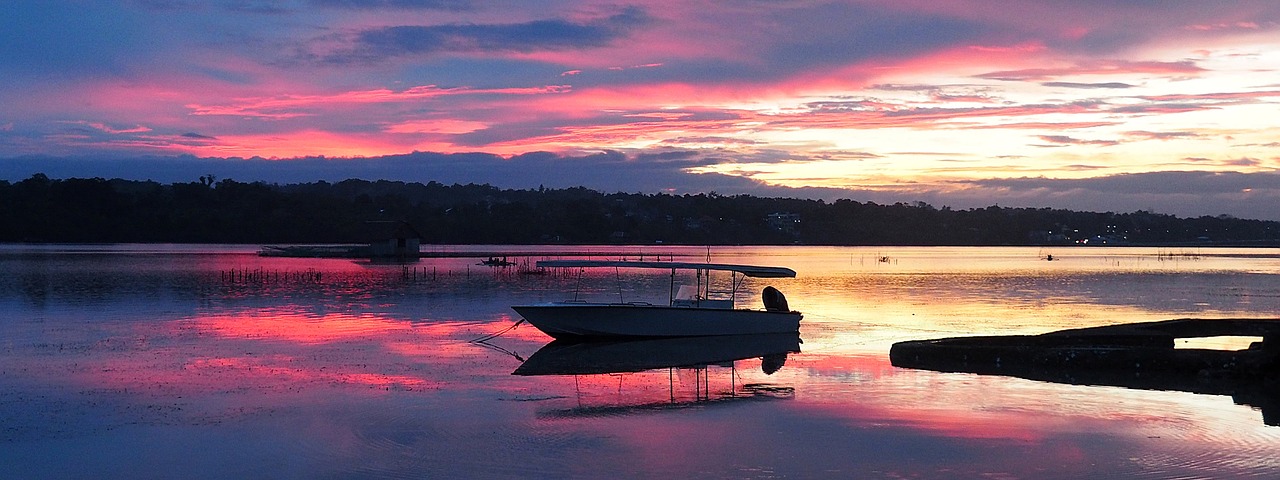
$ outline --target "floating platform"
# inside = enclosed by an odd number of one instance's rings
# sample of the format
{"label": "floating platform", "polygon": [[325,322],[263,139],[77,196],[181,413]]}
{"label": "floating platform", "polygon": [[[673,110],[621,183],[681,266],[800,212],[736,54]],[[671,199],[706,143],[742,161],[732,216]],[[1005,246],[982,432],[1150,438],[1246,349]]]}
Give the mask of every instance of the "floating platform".
{"label": "floating platform", "polygon": [[368,258],[372,256],[372,248],[367,245],[301,245],[279,246],[270,245],[262,247],[259,251],[259,256],[276,257],[313,258]]}
{"label": "floating platform", "polygon": [[[658,254],[639,251],[631,252],[573,251],[557,252],[524,250],[498,251],[420,251],[415,255],[411,253],[406,257],[423,259],[430,258],[509,258],[532,257],[542,258],[553,257],[575,257],[644,258],[649,257],[657,259],[674,257],[674,254],[662,253]],[[306,258],[369,258],[372,254],[372,248],[368,245],[343,245],[269,245],[261,247],[258,253],[260,256]]]}
{"label": "floating platform", "polygon": [[[890,361],[896,367],[1005,376],[1068,384],[1117,386],[1137,389],[1184,391],[1194,393],[1232,396],[1236,403],[1255,406],[1263,410],[1264,424],[1280,426],[1280,319],[1176,319],[1172,320],[1064,330],[1037,335],[960,337],[900,342],[890,348]],[[1215,337],[1262,337],[1245,350],[1220,350],[1193,348],[1175,348],[1176,339]]]}

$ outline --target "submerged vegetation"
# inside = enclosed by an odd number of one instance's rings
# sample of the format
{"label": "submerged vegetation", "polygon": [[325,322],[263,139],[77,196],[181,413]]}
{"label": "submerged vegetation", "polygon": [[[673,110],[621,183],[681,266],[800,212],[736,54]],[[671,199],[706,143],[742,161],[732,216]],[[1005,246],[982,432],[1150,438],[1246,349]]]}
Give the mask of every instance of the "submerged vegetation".
{"label": "submerged vegetation", "polygon": [[201,177],[198,182],[165,184],[155,182],[97,178],[57,180],[39,173],[19,182],[0,182],[0,242],[328,243],[359,243],[371,240],[370,220],[405,220],[417,228],[424,243],[475,244],[604,243],[886,245],[974,245],[1119,244],[1280,245],[1280,222],[1239,219],[1227,216],[1183,218],[1149,212],[1101,213],[1042,208],[991,207],[959,210],[919,203],[885,205],[844,199],[833,201],[709,194],[683,195],[598,192],[585,188],[514,190],[478,185],[353,180],[282,185]]}

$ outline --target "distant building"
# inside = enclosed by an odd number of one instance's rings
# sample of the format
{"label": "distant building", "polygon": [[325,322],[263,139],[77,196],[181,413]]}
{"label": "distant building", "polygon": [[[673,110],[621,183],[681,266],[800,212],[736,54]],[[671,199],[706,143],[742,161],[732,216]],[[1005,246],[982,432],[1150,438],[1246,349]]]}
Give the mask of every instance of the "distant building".
{"label": "distant building", "polygon": [[1036,230],[1028,233],[1028,241],[1033,244],[1067,244],[1071,243],[1070,237],[1060,231],[1054,231]]}
{"label": "distant building", "polygon": [[417,259],[420,254],[420,244],[422,236],[412,225],[403,221],[372,221],[366,223],[371,226],[369,251],[372,258],[385,259],[389,258],[406,259]]}
{"label": "distant building", "polygon": [[1129,244],[1128,238],[1126,236],[1115,234],[1111,234],[1107,235],[1099,235],[1078,241],[1078,243],[1086,245],[1125,245]]}
{"label": "distant building", "polygon": [[799,233],[799,227],[801,218],[799,214],[791,213],[770,213],[765,218],[766,224],[772,229],[795,235]]}

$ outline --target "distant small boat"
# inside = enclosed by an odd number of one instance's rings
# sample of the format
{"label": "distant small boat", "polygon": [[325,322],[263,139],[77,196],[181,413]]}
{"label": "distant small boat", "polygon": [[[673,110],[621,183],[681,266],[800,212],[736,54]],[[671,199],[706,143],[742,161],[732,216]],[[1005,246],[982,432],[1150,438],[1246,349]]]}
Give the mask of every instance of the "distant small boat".
{"label": "distant small boat", "polygon": [[481,266],[500,267],[504,267],[513,266],[517,264],[514,262],[508,261],[505,257],[500,259],[495,257],[491,257],[476,264]]}
{"label": "distant small boat", "polygon": [[[669,302],[665,306],[642,302],[620,303],[598,303],[579,301],[569,301],[513,306],[514,310],[538,329],[555,338],[592,337],[660,337],[789,333],[798,332],[802,314],[789,308],[783,294],[771,286],[763,290],[764,310],[740,309],[734,307],[734,298],[744,277],[779,278],[795,277],[796,273],[789,268],[707,263],[574,260],[548,260],[536,262],[539,268],[598,267],[670,269],[672,274]],[[710,271],[728,271],[731,275],[731,290],[727,292],[710,291]],[[675,270],[695,270],[699,279],[698,284],[675,287]]]}

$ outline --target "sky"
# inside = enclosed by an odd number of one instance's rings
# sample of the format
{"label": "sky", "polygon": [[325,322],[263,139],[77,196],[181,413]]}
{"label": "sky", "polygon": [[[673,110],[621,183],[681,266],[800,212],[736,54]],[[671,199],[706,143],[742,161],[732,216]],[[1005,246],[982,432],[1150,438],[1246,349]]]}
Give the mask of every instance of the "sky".
{"label": "sky", "polygon": [[976,208],[993,205],[1280,220],[1280,9],[1275,0],[1052,0],[648,1],[296,0],[9,0],[0,14],[0,180],[18,181],[40,172],[53,178],[96,177],[194,183],[203,175],[248,182],[293,183],[348,179],[487,183],[501,188],[586,187],[606,192],[735,194]]}

